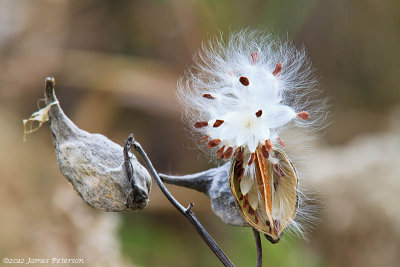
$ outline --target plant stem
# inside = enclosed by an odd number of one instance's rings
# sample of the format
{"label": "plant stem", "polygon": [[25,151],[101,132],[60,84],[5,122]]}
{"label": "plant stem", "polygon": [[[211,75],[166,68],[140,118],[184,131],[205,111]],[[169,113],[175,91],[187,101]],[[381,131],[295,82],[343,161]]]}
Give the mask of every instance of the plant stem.
{"label": "plant stem", "polygon": [[134,149],[141,155],[144,161],[148,168],[150,173],[163,193],[175,208],[181,213],[189,220],[206,243],[213,252],[225,266],[234,266],[230,260],[215,242],[198,220],[194,214],[191,210],[193,203],[189,204],[188,208],[184,208],[171,194],[165,186],[161,180],[152,163],[145,152],[141,146],[138,142],[134,140],[132,133],[126,141],[126,145],[131,144]]}
{"label": "plant stem", "polygon": [[257,251],[257,267],[262,267],[262,248],[260,236],[259,232],[255,229],[253,228],[252,227],[255,240]]}

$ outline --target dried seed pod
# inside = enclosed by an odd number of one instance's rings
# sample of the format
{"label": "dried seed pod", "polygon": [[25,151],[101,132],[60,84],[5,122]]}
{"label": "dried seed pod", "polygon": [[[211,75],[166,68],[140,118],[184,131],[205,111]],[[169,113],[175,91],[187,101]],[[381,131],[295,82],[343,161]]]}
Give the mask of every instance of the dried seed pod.
{"label": "dried seed pod", "polygon": [[202,172],[183,176],[173,176],[162,174],[160,174],[161,179],[166,183],[193,189],[203,193],[211,199],[211,206],[214,213],[225,223],[238,226],[250,226],[242,216],[237,202],[232,194],[229,183],[229,175],[231,167],[231,163],[226,163],[225,165]]}
{"label": "dried seed pod", "polygon": [[[48,106],[53,103],[58,103],[47,109],[47,113],[50,123],[57,162],[62,173],[71,183],[73,187],[87,204],[95,208],[107,211],[117,211],[143,209],[147,205],[151,184],[151,177],[145,168],[139,164],[135,156],[124,149],[104,136],[99,134],[92,134],[80,129],[65,115],[58,102],[54,90],[54,86],[55,82],[54,78],[46,78],[46,84],[45,101]],[[130,181],[128,172],[132,173]]]}

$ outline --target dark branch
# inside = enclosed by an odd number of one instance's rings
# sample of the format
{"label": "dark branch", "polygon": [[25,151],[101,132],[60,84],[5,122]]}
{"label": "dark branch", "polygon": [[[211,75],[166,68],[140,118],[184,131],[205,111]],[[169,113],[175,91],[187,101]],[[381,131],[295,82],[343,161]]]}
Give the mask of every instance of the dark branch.
{"label": "dark branch", "polygon": [[176,209],[181,213],[189,220],[206,243],[213,252],[225,266],[234,266],[230,260],[219,247],[208,233],[200,223],[194,214],[191,210],[193,203],[189,204],[188,208],[184,208],[170,193],[161,180],[159,176],[147,155],[141,146],[138,142],[134,140],[132,133],[128,138],[126,142],[127,147],[131,145],[142,157],[149,170],[150,173],[163,193]]}
{"label": "dark branch", "polygon": [[259,232],[255,229],[253,228],[252,227],[255,240],[257,251],[257,267],[262,267],[262,248],[260,236]]}

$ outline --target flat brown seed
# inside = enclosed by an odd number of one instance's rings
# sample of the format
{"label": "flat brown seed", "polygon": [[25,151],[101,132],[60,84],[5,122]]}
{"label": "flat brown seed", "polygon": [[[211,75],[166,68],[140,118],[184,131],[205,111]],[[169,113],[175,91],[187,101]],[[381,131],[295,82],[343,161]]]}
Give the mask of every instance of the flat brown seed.
{"label": "flat brown seed", "polygon": [[201,142],[207,141],[206,140],[210,137],[208,135],[204,136],[201,140]]}
{"label": "flat brown seed", "polygon": [[224,154],[223,155],[224,159],[229,159],[231,156],[233,152],[233,148],[232,147],[228,147]]}
{"label": "flat brown seed", "polygon": [[269,152],[266,148],[265,145],[262,145],[262,151],[263,155],[267,160],[269,157]]}
{"label": "flat brown seed", "polygon": [[195,128],[200,128],[208,126],[208,122],[206,121],[199,121],[201,122],[196,122],[194,125]]}
{"label": "flat brown seed", "polygon": [[297,112],[297,117],[304,120],[309,119],[310,116],[308,112],[303,111],[298,113]]}
{"label": "flat brown seed", "polygon": [[281,75],[280,74],[282,69],[282,65],[281,63],[277,63],[275,68],[273,72],[271,73],[275,76]]}
{"label": "flat brown seed", "polygon": [[223,124],[224,120],[216,120],[214,124],[213,125],[214,128],[216,128]]}
{"label": "flat brown seed", "polygon": [[255,157],[255,153],[253,153],[255,152],[251,153],[250,159],[248,163],[248,167],[249,166],[253,163]]}
{"label": "flat brown seed", "polygon": [[258,214],[256,210],[254,214],[255,218],[255,223],[258,224]]}
{"label": "flat brown seed", "polygon": [[222,146],[222,147],[217,150],[216,155],[221,156],[223,156],[225,147],[225,145]]}
{"label": "flat brown seed", "polygon": [[215,99],[215,97],[214,97],[210,94],[206,93],[208,94],[203,94],[203,97],[209,99]]}
{"label": "flat brown seed", "polygon": [[242,85],[247,86],[249,85],[249,79],[246,77],[243,76],[239,78],[239,82],[240,81]]}
{"label": "flat brown seed", "polygon": [[265,141],[265,147],[268,152],[272,150],[273,148],[273,146],[270,140],[269,139]]}
{"label": "flat brown seed", "polygon": [[237,147],[237,148],[234,153],[233,157],[236,157],[239,151],[240,147]]}
{"label": "flat brown seed", "polygon": [[258,118],[259,117],[262,115],[262,110],[257,111],[255,114]]}
{"label": "flat brown seed", "polygon": [[207,146],[210,148],[215,148],[217,146],[221,143],[221,140],[219,139],[213,139],[208,141]]}

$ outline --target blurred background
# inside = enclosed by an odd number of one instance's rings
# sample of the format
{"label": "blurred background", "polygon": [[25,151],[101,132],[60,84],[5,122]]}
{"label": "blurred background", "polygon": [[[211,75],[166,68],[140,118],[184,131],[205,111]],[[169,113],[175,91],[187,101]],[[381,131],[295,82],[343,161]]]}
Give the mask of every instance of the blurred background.
{"label": "blurred background", "polygon": [[[283,38],[287,36],[298,46],[304,45],[318,72],[323,95],[330,97],[330,124],[312,144],[308,158],[298,168],[309,188],[319,200],[318,223],[308,236],[308,241],[287,236],[276,246],[263,239],[264,266],[400,266],[400,99],[400,2],[395,0],[379,1],[374,0],[336,1],[309,0],[297,1],[160,0],[134,1],[0,0],[0,258],[83,258],[86,266],[221,266],[189,223],[173,208],[153,185],[149,207],[140,213],[106,213],[90,208],[82,201],[59,171],[55,159],[50,131],[46,125],[23,141],[22,120],[37,110],[37,100],[43,98],[44,80],[47,76],[55,76],[57,95],[66,114],[82,129],[103,134],[121,145],[131,131],[148,153],[158,171],[173,174],[187,174],[207,169],[211,164],[187,136],[181,122],[181,109],[175,98],[176,81],[192,61],[192,54],[200,47],[201,43],[221,31],[226,33],[247,27],[266,29]],[[237,266],[255,266],[255,247],[251,229],[224,225],[212,212],[208,198],[195,191],[167,186],[184,205],[190,201],[195,203],[194,211],[209,232]]]}

